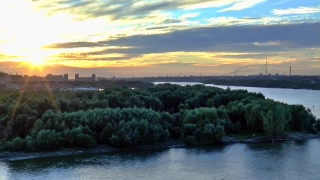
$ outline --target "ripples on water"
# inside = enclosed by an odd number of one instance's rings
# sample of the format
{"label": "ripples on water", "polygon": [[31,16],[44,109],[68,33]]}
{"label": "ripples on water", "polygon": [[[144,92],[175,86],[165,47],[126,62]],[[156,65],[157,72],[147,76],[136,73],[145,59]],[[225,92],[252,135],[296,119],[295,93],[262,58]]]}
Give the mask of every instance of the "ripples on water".
{"label": "ripples on water", "polygon": [[0,163],[0,179],[88,179],[216,179],[278,179],[320,179],[319,166],[320,168],[320,158],[319,154],[320,144],[320,139],[314,139],[312,140],[297,142],[271,143],[247,144],[237,144],[217,147],[185,148],[173,148],[165,150],[151,151],[142,151],[110,153],[95,155],[83,155],[40,158]]}

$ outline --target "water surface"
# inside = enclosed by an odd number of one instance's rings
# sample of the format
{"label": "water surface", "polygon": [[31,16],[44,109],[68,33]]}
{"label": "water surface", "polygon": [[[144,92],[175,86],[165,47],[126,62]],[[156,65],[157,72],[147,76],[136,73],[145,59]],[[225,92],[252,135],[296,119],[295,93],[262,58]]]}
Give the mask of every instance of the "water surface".
{"label": "water surface", "polygon": [[0,179],[93,179],[161,179],[172,179],[176,180],[183,179],[238,179],[262,180],[267,179],[286,179],[290,180],[299,179],[320,180],[320,175],[319,171],[320,163],[320,157],[319,153],[320,145],[320,139],[307,140],[309,141],[274,143],[244,144],[236,144],[225,146],[220,146],[193,148],[174,148],[163,150],[151,151],[151,150],[128,152],[108,153],[96,155],[83,155],[51,157],[5,162],[0,162]]}

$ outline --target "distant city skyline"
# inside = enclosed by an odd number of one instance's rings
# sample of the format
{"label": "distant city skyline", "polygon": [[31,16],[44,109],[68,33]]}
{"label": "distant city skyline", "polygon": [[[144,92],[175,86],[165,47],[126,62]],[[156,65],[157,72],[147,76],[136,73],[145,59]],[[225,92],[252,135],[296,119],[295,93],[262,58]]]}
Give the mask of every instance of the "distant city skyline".
{"label": "distant city skyline", "polygon": [[130,0],[126,1],[104,0],[91,1],[77,0],[56,1],[52,0],[45,1],[22,0],[18,1],[0,1],[0,71],[15,74],[46,76],[48,74],[69,74],[69,78],[73,80],[75,73],[89,78],[94,73],[99,77],[133,77],[177,76],[201,75],[206,76],[229,74],[236,69],[244,67],[248,68],[237,71],[237,75],[256,75],[265,72],[265,59],[268,58],[268,73],[276,73],[289,75],[291,66],[293,75],[319,75],[320,63],[320,6],[318,1],[277,0],[210,0],[172,1],[166,0],[142,1]]}

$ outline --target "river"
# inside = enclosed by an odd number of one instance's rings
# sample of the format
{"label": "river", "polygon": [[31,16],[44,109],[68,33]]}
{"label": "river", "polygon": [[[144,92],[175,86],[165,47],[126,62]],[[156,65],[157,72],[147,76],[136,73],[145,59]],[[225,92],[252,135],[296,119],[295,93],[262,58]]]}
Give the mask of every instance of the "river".
{"label": "river", "polygon": [[[158,150],[129,151],[121,152],[114,152],[99,154],[50,157],[0,162],[0,180],[5,179],[43,179],[47,180],[54,179],[111,179],[115,180],[122,179],[172,179],[176,180],[183,179],[214,179],[218,180],[223,179],[227,180],[232,179],[240,180],[245,179],[255,180],[274,179],[299,179],[320,180],[320,175],[319,171],[320,163],[320,139],[312,139],[305,141],[297,141],[277,143],[235,144],[224,146],[212,146],[192,148],[174,148]],[[268,98],[283,102],[290,104],[301,104],[310,108],[317,117],[320,117],[320,95],[320,91],[280,89],[273,88],[233,87],[231,85],[230,89],[246,89],[251,92],[261,92]],[[219,87],[226,88],[226,86],[217,86]]]}
{"label": "river", "polygon": [[299,180],[304,179],[313,180],[320,180],[320,175],[319,171],[320,163],[320,158],[319,154],[320,144],[320,139],[313,139],[308,141],[296,142],[270,143],[246,144],[236,144],[225,146],[220,146],[193,148],[173,148],[161,150],[149,150],[128,152],[109,153],[89,155],[79,155],[41,158],[4,162],[0,162],[0,179],[39,179],[43,180],[56,179],[82,179],[86,180],[105,179],[111,179],[115,180],[124,179],[133,179],[176,180],[193,179],[205,180],[222,179],[251,180],[278,179]]}

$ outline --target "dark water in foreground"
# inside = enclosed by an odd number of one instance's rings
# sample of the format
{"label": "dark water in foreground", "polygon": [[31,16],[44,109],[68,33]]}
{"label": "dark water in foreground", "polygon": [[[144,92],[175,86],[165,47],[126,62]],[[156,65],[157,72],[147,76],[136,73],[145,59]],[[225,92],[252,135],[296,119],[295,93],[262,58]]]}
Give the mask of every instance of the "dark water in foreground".
{"label": "dark water in foreground", "polygon": [[0,162],[0,179],[92,179],[173,179],[220,179],[235,179],[258,180],[269,179],[273,180],[280,179],[311,179],[320,180],[320,139],[313,139],[308,141],[294,142],[272,143],[246,144],[235,144],[226,146],[214,147],[186,148],[175,148],[153,151],[149,150],[141,151],[110,153],[90,155],[63,156],[31,159],[7,162]]}

